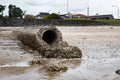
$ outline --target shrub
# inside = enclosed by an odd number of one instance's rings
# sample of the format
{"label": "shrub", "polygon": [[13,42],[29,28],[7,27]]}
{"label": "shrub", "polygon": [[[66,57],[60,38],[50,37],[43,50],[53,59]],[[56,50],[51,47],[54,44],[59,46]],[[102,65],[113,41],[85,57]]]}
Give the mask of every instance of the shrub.
{"label": "shrub", "polygon": [[102,20],[98,20],[98,21],[106,23],[115,24],[113,23],[117,24],[115,23],[120,23],[120,20],[118,19],[109,20],[105,19],[100,19]]}
{"label": "shrub", "polygon": [[53,13],[49,15],[44,17],[43,19],[63,19],[60,17],[61,16],[55,13]]}
{"label": "shrub", "polygon": [[26,15],[25,14],[25,19],[35,19],[35,16],[33,15],[28,15],[30,14]]}

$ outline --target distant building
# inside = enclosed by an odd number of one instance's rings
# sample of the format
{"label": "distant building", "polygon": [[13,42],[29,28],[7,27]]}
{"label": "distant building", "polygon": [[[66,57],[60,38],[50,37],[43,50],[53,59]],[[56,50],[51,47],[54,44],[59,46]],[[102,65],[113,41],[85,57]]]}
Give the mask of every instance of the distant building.
{"label": "distant building", "polygon": [[89,18],[89,16],[82,14],[75,14],[71,16],[74,18]]}
{"label": "distant building", "polygon": [[61,14],[61,16],[60,14],[61,18],[66,19],[64,18],[69,18],[67,14]]}
{"label": "distant building", "polygon": [[67,18],[88,18],[90,17],[83,14],[75,14],[67,13],[69,14],[63,14],[59,16],[62,16],[60,17],[64,19]]}
{"label": "distant building", "polygon": [[49,15],[49,13],[45,12],[40,12],[37,16],[36,14],[36,18],[39,19],[44,19],[42,18]]}
{"label": "distant building", "polygon": [[100,15],[90,16],[90,19],[94,19],[92,20],[99,19],[107,19],[111,20],[114,19],[114,18],[112,14],[107,14],[109,15]]}

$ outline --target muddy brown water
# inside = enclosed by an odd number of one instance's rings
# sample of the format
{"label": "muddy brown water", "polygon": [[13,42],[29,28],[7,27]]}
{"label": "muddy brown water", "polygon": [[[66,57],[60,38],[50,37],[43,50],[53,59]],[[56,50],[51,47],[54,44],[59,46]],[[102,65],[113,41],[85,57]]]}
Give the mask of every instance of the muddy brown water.
{"label": "muddy brown water", "polygon": [[[120,75],[116,74],[115,71],[119,69],[120,69],[120,27],[116,27],[110,28],[113,26],[101,26],[93,27],[89,26],[91,27],[58,27],[58,29],[62,32],[63,38],[63,40],[67,41],[70,45],[74,45],[78,47],[82,50],[83,55],[82,59],[68,59],[70,60],[64,59],[44,59],[49,61],[49,60],[62,63],[68,67],[68,71],[64,72],[48,72],[41,68],[42,66],[43,65],[37,66],[39,65],[31,66],[28,63],[29,60],[30,62],[33,58],[33,56],[28,52],[33,52],[30,50],[26,51],[20,47],[20,41],[16,40],[13,35],[12,31],[25,29],[27,28],[15,27],[1,27],[0,30],[0,80],[120,80]],[[33,27],[35,28],[29,27],[29,30],[33,31],[33,28],[35,32],[36,31],[40,28],[38,27]]]}

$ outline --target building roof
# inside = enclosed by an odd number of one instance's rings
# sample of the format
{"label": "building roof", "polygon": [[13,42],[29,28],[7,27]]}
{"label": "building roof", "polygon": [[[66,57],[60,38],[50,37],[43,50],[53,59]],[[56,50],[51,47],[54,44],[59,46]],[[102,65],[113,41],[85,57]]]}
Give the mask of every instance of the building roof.
{"label": "building roof", "polygon": [[113,15],[112,14],[108,14],[106,15],[98,15],[90,16],[90,18],[103,18],[110,19],[114,19]]}
{"label": "building roof", "polygon": [[89,16],[82,14],[74,14],[73,17],[84,17],[88,18]]}
{"label": "building roof", "polygon": [[37,17],[40,16],[38,17],[48,16],[50,14],[46,12],[41,12],[37,15],[35,16]]}
{"label": "building roof", "polygon": [[61,16],[60,14],[61,18],[68,18],[68,14],[61,14]]}

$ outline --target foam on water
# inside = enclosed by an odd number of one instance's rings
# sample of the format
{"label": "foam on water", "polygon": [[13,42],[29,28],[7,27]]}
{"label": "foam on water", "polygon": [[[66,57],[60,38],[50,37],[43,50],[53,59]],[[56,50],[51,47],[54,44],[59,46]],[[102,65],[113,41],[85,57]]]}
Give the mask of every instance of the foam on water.
{"label": "foam on water", "polygon": [[3,65],[0,66],[0,68],[7,67],[29,67],[30,66],[28,62],[18,62],[16,63],[11,63]]}

